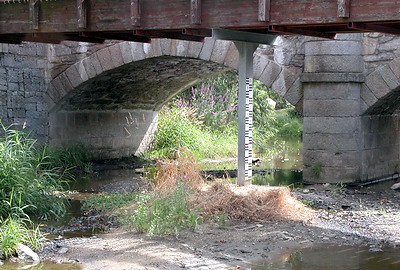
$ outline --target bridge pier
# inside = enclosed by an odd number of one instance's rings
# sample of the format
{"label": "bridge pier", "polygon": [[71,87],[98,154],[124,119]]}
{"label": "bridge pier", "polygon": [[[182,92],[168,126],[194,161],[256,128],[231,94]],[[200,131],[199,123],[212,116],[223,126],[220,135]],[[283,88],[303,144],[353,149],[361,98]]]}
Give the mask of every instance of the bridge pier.
{"label": "bridge pier", "polygon": [[310,41],[305,44],[305,69],[302,78],[304,93],[304,133],[303,137],[304,145],[303,157],[304,161],[304,181],[318,183],[342,183],[359,181],[361,177],[363,144],[362,133],[361,99],[360,95],[361,87],[364,81],[361,37],[359,33],[349,35],[339,35],[338,40],[318,40]]}

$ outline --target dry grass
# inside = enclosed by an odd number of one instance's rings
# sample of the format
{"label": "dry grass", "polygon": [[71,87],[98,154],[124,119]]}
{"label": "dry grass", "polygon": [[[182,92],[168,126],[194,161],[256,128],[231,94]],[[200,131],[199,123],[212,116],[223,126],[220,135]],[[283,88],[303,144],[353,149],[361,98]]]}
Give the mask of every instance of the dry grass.
{"label": "dry grass", "polygon": [[156,176],[156,183],[153,189],[158,192],[164,193],[168,193],[173,191],[178,183],[183,182],[189,187],[196,189],[200,188],[204,182],[204,180],[201,175],[199,166],[193,153],[188,150],[183,148],[176,152],[176,160],[166,160],[158,161],[157,164],[158,169]]}
{"label": "dry grass", "polygon": [[176,152],[176,160],[165,160],[157,162],[158,170],[156,177],[156,183],[152,190],[162,193],[169,193],[175,190],[178,183],[184,183],[195,191],[190,197],[191,204],[202,211],[202,216],[212,216],[224,214],[228,215],[230,219],[237,220],[257,221],[278,220],[311,220],[314,216],[313,211],[297,200],[290,193],[289,187],[275,187],[250,185],[242,188],[222,180],[211,185],[205,185],[194,155],[188,150],[182,149]]}
{"label": "dry grass", "polygon": [[308,208],[291,196],[289,188],[285,187],[252,186],[241,187],[221,181],[209,186],[204,187],[197,192],[192,198],[192,204],[201,209],[204,216],[213,216],[223,214],[227,214],[230,219],[237,220],[257,221],[278,220],[291,220],[304,221],[313,219],[314,215],[312,210]]}

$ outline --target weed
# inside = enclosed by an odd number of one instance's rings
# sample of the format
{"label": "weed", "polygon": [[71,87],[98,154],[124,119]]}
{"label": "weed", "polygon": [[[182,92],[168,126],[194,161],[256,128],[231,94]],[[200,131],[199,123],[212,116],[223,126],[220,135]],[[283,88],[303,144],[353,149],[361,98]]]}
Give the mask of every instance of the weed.
{"label": "weed", "polygon": [[219,228],[226,228],[227,226],[227,224],[229,216],[227,214],[223,213],[222,213],[218,215],[215,215],[213,218],[213,219],[217,224]]}
{"label": "weed", "polygon": [[178,235],[181,230],[188,228],[194,229],[201,221],[201,217],[197,211],[191,209],[188,200],[188,195],[190,191],[185,185],[179,184],[172,193],[166,193],[168,194],[154,192],[150,194],[142,194],[139,198],[134,215],[125,219],[125,224],[129,227],[134,228],[141,233],[146,232],[148,236],[169,234]]}
{"label": "weed", "polygon": [[322,168],[322,164],[319,163],[317,164],[312,165],[311,169],[314,177],[318,179],[319,178],[320,178]]}
{"label": "weed", "polygon": [[314,207],[315,206],[315,202],[308,200],[304,199],[300,201],[305,205],[310,207]]}

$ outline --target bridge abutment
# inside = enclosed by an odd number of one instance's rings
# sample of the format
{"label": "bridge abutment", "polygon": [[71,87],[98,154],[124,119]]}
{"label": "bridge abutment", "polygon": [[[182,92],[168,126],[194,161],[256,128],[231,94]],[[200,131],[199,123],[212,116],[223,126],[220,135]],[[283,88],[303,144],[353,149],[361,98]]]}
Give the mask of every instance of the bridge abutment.
{"label": "bridge abutment", "polygon": [[62,146],[70,146],[78,144],[76,143],[87,145],[91,147],[91,152],[95,158],[117,158],[140,154],[147,149],[153,138],[157,125],[158,112],[150,110],[138,110],[100,111],[91,110],[79,111],[69,111],[61,110],[59,111],[50,113],[50,126],[49,135],[51,144]]}
{"label": "bridge abutment", "polygon": [[304,166],[304,180],[308,182],[321,183],[321,182],[338,183],[354,182],[361,179],[362,130],[361,103],[360,92],[361,86],[364,81],[362,54],[361,35],[357,34],[341,35],[338,40],[320,40],[310,41],[305,44],[305,69],[302,78],[304,93],[304,150],[303,154]]}

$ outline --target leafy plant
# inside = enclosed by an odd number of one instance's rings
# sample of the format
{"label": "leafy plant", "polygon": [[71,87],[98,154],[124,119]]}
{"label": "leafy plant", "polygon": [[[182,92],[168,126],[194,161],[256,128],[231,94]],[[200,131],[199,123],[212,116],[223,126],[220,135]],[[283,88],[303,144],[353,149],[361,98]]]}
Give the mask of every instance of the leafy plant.
{"label": "leafy plant", "polygon": [[190,190],[182,184],[179,184],[172,193],[162,194],[154,192],[149,194],[142,194],[139,198],[136,209],[133,216],[127,218],[125,222],[128,226],[134,228],[141,233],[146,232],[148,236],[169,234],[178,235],[181,230],[188,228],[194,229],[201,221],[201,217],[197,211],[191,209],[188,199],[188,193]]}

